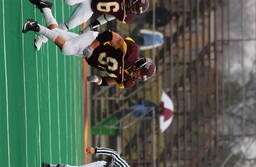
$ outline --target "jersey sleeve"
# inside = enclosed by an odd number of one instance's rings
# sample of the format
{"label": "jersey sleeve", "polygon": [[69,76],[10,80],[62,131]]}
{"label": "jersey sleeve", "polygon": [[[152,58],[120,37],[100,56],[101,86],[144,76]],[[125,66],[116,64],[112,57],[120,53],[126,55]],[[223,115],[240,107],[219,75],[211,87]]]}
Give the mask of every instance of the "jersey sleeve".
{"label": "jersey sleeve", "polygon": [[115,163],[113,163],[117,166],[122,167],[129,167],[128,163],[122,158],[121,157],[117,152],[112,149],[100,147],[97,147],[95,151],[96,151],[95,154],[98,155],[102,155],[111,156],[115,159]]}

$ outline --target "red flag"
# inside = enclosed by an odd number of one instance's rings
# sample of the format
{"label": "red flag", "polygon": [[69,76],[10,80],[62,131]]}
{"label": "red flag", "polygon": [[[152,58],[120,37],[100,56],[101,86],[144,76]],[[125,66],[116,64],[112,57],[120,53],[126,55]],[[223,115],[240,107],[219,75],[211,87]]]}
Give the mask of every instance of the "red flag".
{"label": "red flag", "polygon": [[173,103],[169,96],[164,92],[163,91],[161,98],[161,104],[160,104],[162,109],[162,113],[161,111],[159,119],[160,127],[161,132],[163,132],[168,128],[171,123],[173,119],[173,114],[174,108]]}

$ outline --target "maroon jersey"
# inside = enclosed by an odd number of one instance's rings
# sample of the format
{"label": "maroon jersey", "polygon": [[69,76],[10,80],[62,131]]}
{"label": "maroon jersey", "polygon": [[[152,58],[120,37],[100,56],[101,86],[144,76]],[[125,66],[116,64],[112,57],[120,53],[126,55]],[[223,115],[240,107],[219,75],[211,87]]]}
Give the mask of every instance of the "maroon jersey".
{"label": "maroon jersey", "polygon": [[92,10],[95,14],[109,14],[114,16],[119,20],[123,22],[127,23],[131,22],[134,18],[135,16],[129,14],[129,15],[126,14],[125,7],[125,0],[92,0],[91,6]]}
{"label": "maroon jersey", "polygon": [[105,71],[106,72],[108,77],[115,79],[115,80],[119,87],[128,88],[134,85],[136,81],[136,80],[131,77],[128,71],[129,68],[135,63],[138,58],[138,48],[134,41],[128,40],[125,39],[125,44],[127,45],[127,49],[125,55],[124,55],[122,50],[113,48],[110,44],[101,45],[94,50],[92,55],[87,60],[88,64],[96,68],[101,71]]}

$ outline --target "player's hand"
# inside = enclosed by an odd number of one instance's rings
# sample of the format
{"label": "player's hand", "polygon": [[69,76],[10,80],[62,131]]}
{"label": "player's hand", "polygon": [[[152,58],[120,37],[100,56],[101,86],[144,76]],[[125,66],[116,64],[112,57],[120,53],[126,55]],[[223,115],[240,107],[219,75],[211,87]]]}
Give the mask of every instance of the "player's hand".
{"label": "player's hand", "polygon": [[95,154],[95,148],[94,147],[90,147],[90,146],[86,148],[86,153],[91,154]]}
{"label": "player's hand", "polygon": [[88,76],[87,79],[88,82],[96,83],[96,84],[100,85],[102,81],[102,78],[96,75],[92,75],[94,76]]}
{"label": "player's hand", "polygon": [[94,50],[95,49],[90,46],[86,47],[83,51],[83,54],[86,59],[90,58],[90,57],[92,54]]}

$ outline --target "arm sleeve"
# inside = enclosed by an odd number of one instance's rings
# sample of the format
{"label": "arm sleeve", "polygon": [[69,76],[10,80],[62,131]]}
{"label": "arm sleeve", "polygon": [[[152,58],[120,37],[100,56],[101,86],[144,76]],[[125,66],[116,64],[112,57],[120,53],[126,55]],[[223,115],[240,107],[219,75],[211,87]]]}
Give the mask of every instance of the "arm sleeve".
{"label": "arm sleeve", "polygon": [[117,152],[112,149],[100,147],[97,147],[96,150],[95,154],[96,153],[98,155],[104,155],[111,156],[115,159],[115,163],[117,166],[124,167],[129,167],[128,163],[123,159],[121,157]]}

